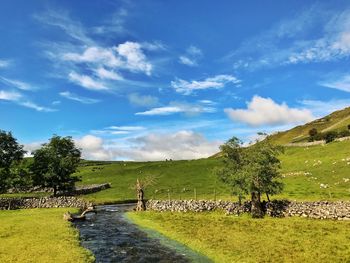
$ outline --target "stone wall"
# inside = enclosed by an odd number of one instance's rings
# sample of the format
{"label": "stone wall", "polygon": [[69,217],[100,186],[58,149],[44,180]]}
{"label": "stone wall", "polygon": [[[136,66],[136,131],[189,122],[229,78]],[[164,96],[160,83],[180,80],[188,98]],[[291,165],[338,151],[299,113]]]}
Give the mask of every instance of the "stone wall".
{"label": "stone wall", "polygon": [[66,197],[62,196],[60,197],[54,197],[32,198],[0,198],[0,210],[28,209],[35,208],[48,208],[69,207],[75,207],[79,208],[84,209],[92,205],[92,203],[86,201],[75,197]]}
{"label": "stone wall", "polygon": [[[284,217],[295,216],[322,219],[350,220],[350,202],[330,202],[326,201],[312,202],[291,202],[284,200],[278,200],[270,202],[265,202],[262,204],[267,215],[275,217]],[[162,200],[164,201],[156,200],[149,200],[147,203],[147,209],[162,212],[162,211],[183,212],[202,212],[207,211],[222,210],[226,212],[226,214],[238,215],[242,213],[246,213],[250,212],[250,202],[246,202],[240,206],[235,202],[226,201],[186,200]]]}

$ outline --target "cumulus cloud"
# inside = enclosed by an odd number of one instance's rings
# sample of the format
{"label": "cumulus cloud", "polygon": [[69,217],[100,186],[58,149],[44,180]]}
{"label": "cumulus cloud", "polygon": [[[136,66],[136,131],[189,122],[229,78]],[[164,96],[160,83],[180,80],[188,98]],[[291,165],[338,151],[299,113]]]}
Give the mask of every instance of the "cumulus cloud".
{"label": "cumulus cloud", "polygon": [[218,152],[219,146],[223,143],[219,141],[209,141],[202,135],[192,131],[183,130],[173,133],[154,134],[152,133],[131,139],[128,140],[127,145],[120,145],[110,141],[104,141],[102,138],[90,135],[75,140],[77,146],[82,149],[83,158],[97,160],[108,160],[125,159],[139,161],[149,161],[170,159],[170,158],[175,160],[204,158],[208,157]]}
{"label": "cumulus cloud", "polygon": [[85,97],[79,96],[75,94],[68,91],[63,91],[65,92],[60,92],[59,95],[67,99],[79,102],[85,104],[94,104],[100,102],[99,100]]}
{"label": "cumulus cloud", "polygon": [[175,133],[167,134],[150,134],[133,139],[132,141],[135,145],[130,149],[126,150],[123,154],[134,160],[162,160],[171,158],[175,160],[188,159],[196,159],[209,157],[217,152],[222,142],[218,141],[209,141],[202,135],[196,132],[183,130]]}
{"label": "cumulus cloud", "polygon": [[177,113],[184,113],[188,115],[194,115],[202,113],[211,113],[216,112],[216,109],[212,107],[200,105],[201,104],[194,104],[180,103],[172,102],[167,106],[159,107],[148,110],[143,112],[139,112],[134,115],[138,115],[152,116],[159,115],[169,115]]}
{"label": "cumulus cloud", "polygon": [[293,123],[303,123],[311,121],[315,118],[310,110],[306,109],[290,108],[286,103],[279,104],[275,102],[269,98],[265,98],[258,96],[254,96],[251,101],[247,105],[247,109],[235,109],[229,108],[225,109],[226,114],[233,120],[245,123],[252,126],[277,125]]}
{"label": "cumulus cloud", "polygon": [[82,152],[82,156],[84,159],[93,160],[112,160],[113,156],[109,151],[105,149],[103,143],[103,139],[92,135],[87,135],[79,139],[76,139],[75,142],[77,147],[81,148]]}
{"label": "cumulus cloud", "polygon": [[171,82],[171,85],[176,91],[185,95],[190,95],[193,91],[200,90],[209,89],[213,88],[214,89],[218,89],[223,88],[226,84],[230,83],[234,84],[238,84],[242,81],[231,75],[216,75],[216,76],[204,79],[205,80],[199,81],[195,80],[191,81],[187,81],[182,79],[178,79],[174,81]]}
{"label": "cumulus cloud", "polygon": [[141,95],[137,93],[133,93],[128,96],[128,98],[130,103],[137,106],[150,107],[155,106],[159,104],[159,100],[157,97],[149,95]]}

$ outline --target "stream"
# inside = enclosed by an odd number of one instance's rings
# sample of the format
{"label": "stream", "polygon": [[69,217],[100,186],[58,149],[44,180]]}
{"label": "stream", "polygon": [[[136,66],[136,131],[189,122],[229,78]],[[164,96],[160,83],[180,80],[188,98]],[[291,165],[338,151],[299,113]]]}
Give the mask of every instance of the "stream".
{"label": "stream", "polygon": [[96,207],[97,213],[88,213],[85,221],[76,221],[74,224],[80,232],[81,245],[93,252],[97,262],[128,262],[132,263],[151,262],[171,262],[175,263],[192,262],[211,262],[210,260],[196,253],[185,246],[175,241],[170,240],[154,231],[142,230],[128,220],[125,216],[125,212],[132,209],[135,205],[105,205]]}

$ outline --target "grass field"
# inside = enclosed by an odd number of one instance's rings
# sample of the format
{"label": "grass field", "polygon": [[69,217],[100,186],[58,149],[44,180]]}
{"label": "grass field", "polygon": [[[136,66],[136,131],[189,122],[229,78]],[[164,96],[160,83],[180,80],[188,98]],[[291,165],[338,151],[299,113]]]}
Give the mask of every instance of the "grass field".
{"label": "grass field", "polygon": [[168,212],[160,213],[152,212],[136,213],[132,212],[127,215],[132,220],[143,227],[158,231],[163,234],[186,245],[192,249],[209,257],[215,262],[333,262],[350,262],[350,222],[311,220],[300,218],[286,218],[282,219],[268,218],[261,220],[252,219],[244,216],[239,217],[227,216],[216,213],[172,213]]}
{"label": "grass field", "polygon": [[93,262],[93,258],[90,253],[79,245],[78,237],[78,233],[75,229],[71,227],[69,223],[63,220],[62,215],[68,209],[31,209],[29,210],[0,211],[0,262],[4,263],[7,262],[41,262],[72,262],[76,263],[81,262]]}
{"label": "grass field", "polygon": [[[198,199],[232,199],[229,188],[218,181],[213,171],[214,168],[221,165],[221,159],[211,158],[189,161],[155,162],[116,162],[105,165],[92,165],[81,167],[78,175],[82,177],[80,184],[87,184],[111,182],[113,188],[83,197],[98,203],[120,201],[135,198],[135,194],[131,187],[135,182],[137,178],[143,178],[150,175],[157,176],[157,182],[146,191],[146,198],[163,199],[195,199],[195,192]],[[285,198],[293,200],[350,200],[350,141],[330,143],[324,146],[302,147],[288,147],[283,155],[281,155],[283,179],[285,183],[285,191],[275,198]]]}

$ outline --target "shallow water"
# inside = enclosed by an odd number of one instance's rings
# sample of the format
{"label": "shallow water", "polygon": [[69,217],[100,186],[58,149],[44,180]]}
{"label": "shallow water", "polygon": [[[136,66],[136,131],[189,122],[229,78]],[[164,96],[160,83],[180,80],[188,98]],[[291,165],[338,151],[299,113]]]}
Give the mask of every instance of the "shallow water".
{"label": "shallow water", "polygon": [[[92,251],[95,256],[97,262],[130,262],[135,263],[140,262],[188,262],[193,261],[193,257],[190,261],[189,255],[164,245],[164,242],[160,242],[159,238],[152,237],[127,220],[123,214],[134,207],[129,205],[105,205],[105,206],[96,206],[97,214],[87,214],[87,220],[74,223],[80,232],[81,244],[86,248]],[[207,260],[201,260],[199,256],[197,262],[203,262]]]}

